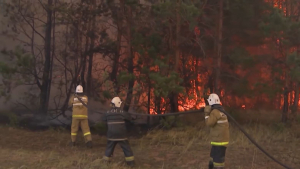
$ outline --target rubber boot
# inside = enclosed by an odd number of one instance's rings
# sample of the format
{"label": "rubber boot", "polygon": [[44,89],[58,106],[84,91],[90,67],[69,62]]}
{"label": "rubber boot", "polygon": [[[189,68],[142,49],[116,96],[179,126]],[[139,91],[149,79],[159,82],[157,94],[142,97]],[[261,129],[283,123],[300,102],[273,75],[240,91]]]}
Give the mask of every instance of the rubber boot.
{"label": "rubber boot", "polygon": [[86,144],[87,148],[92,148],[93,146],[92,141],[88,141]]}
{"label": "rubber boot", "polygon": [[212,169],[224,169],[224,167],[215,167]]}
{"label": "rubber boot", "polygon": [[135,165],[135,161],[128,161],[126,162],[129,167],[134,167]]}
{"label": "rubber boot", "polygon": [[208,166],[210,166],[208,168],[210,169],[214,169],[214,166],[212,161],[210,161]]}

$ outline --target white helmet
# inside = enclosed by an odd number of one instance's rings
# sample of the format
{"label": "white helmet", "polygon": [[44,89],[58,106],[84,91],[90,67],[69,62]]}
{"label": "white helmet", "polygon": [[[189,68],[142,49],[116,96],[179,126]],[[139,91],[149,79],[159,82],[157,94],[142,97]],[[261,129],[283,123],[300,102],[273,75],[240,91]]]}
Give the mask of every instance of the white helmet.
{"label": "white helmet", "polygon": [[209,104],[209,105],[220,104],[220,100],[218,95],[214,93],[210,94],[208,99],[207,100]]}
{"label": "white helmet", "polygon": [[111,102],[111,104],[112,104],[116,107],[118,108],[121,107],[122,102],[120,98],[118,97],[114,97]]}
{"label": "white helmet", "polygon": [[83,93],[83,87],[80,85],[79,84],[76,88],[76,93]]}

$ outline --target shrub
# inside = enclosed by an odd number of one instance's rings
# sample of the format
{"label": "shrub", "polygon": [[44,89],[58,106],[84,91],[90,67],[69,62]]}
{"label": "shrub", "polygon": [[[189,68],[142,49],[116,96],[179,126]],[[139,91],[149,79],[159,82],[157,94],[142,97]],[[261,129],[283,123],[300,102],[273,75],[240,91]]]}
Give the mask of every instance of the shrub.
{"label": "shrub", "polygon": [[6,124],[11,125],[9,126],[15,127],[19,125],[19,119],[17,115],[11,112],[0,112],[0,117],[1,121],[0,122]]}

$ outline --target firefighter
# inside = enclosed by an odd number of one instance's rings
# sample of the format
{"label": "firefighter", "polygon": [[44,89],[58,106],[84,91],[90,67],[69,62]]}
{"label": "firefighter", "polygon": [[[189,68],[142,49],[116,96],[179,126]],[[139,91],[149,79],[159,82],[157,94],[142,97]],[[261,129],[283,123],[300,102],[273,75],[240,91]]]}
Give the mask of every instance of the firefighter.
{"label": "firefighter", "polygon": [[209,104],[210,105],[206,106],[204,110],[205,114],[205,121],[206,125],[210,127],[211,150],[210,154],[209,169],[224,169],[225,163],[225,157],[226,149],[229,143],[229,125],[227,117],[224,113],[225,111],[222,106],[218,95],[214,93],[212,93],[207,100]]}
{"label": "firefighter", "polygon": [[107,124],[108,129],[107,132],[107,145],[104,158],[108,163],[114,151],[115,145],[119,144],[123,150],[125,157],[126,162],[129,166],[133,167],[135,164],[133,152],[131,149],[127,136],[127,131],[125,123],[126,120],[131,121],[132,117],[127,112],[123,112],[120,107],[121,107],[122,102],[120,98],[118,97],[114,97],[111,102],[111,110],[110,110],[103,115],[103,119]]}
{"label": "firefighter", "polygon": [[[69,106],[72,106],[73,108],[72,116],[71,135],[71,145],[74,146],[76,145],[76,139],[79,128],[80,127],[83,133],[85,140],[86,145],[88,148],[92,148],[92,139],[90,129],[88,122],[88,110],[86,106],[85,106],[88,102],[88,98],[87,96],[83,94],[83,87],[80,85],[79,84],[76,88],[76,90],[75,95],[71,96],[70,100],[69,101]],[[83,104],[84,102],[85,104],[85,105]]]}

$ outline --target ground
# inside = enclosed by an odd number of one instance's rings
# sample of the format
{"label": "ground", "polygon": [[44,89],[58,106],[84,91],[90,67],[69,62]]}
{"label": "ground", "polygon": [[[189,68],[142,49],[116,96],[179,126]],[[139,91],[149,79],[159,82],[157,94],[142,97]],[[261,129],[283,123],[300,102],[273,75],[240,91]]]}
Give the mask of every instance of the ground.
{"label": "ground", "polygon": [[[64,129],[58,130],[50,129],[46,131],[30,131],[23,129],[19,129],[6,126],[0,127],[1,138],[0,141],[0,169],[102,169],[110,168],[113,169],[119,169],[126,168],[124,164],[124,157],[120,147],[116,148],[112,163],[108,166],[101,160],[106,146],[106,138],[93,133],[93,139],[94,145],[93,149],[87,149],[84,145],[83,138],[78,135],[79,146],[73,148],[68,146],[70,139],[70,135],[69,131]],[[207,168],[210,148],[208,137],[208,131],[202,123],[196,126],[180,128],[169,130],[155,130],[140,138],[130,138],[130,142],[135,155],[137,166],[136,168],[144,169],[148,168],[177,169],[196,169]],[[300,168],[300,136],[299,127],[293,127],[285,128],[255,124],[244,126],[246,129],[265,149],[282,162],[288,165],[294,169]],[[234,127],[231,126],[231,141],[227,150],[226,163],[227,168],[234,169],[278,169],[282,168],[262,153],[249,142],[245,136]]]}

